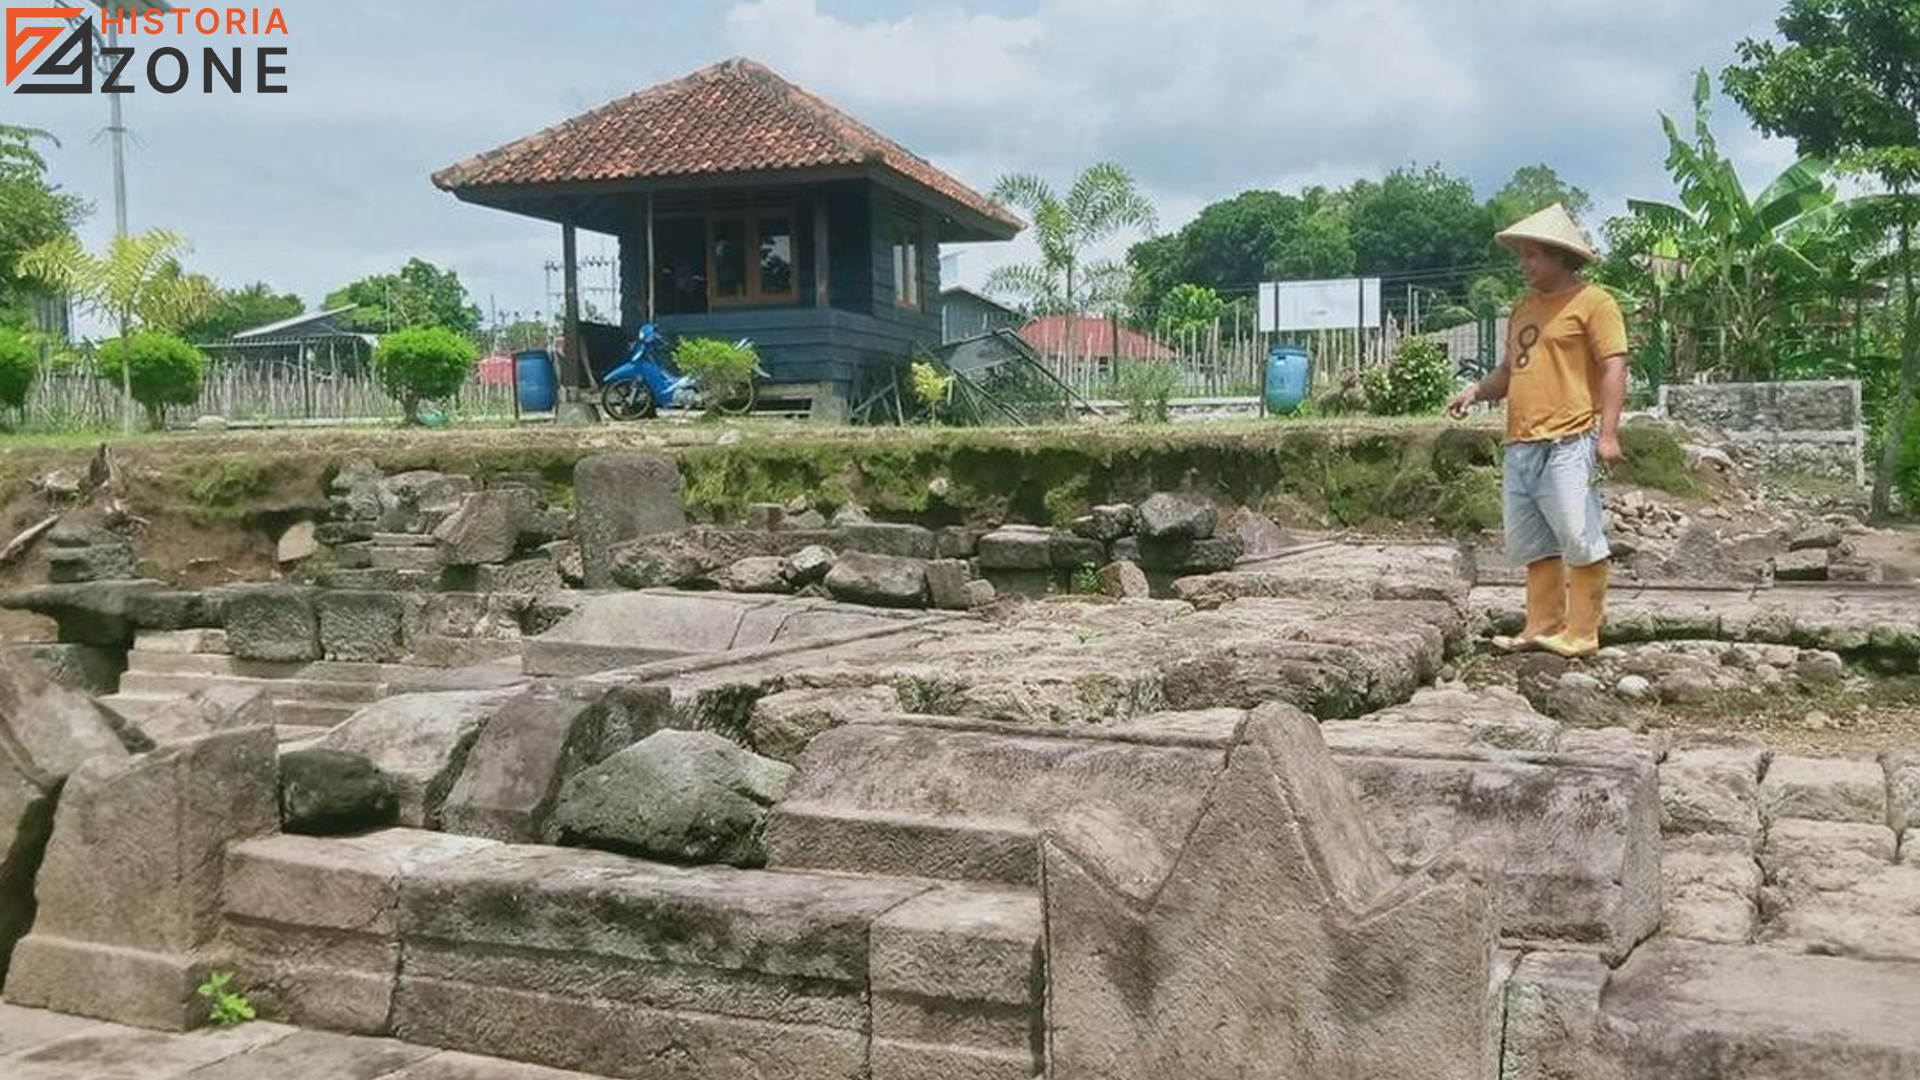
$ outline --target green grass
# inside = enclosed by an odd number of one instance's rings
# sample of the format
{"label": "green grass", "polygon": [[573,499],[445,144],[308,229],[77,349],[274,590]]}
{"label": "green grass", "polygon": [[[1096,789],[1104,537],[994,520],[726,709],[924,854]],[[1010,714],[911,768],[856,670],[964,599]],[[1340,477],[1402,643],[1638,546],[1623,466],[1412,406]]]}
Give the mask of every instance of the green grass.
{"label": "green grass", "polygon": [[[658,450],[679,458],[688,506],[697,519],[733,520],[755,502],[787,503],[800,496],[823,512],[858,503],[882,516],[936,525],[1020,521],[1062,524],[1100,502],[1137,501],[1154,491],[1193,488],[1235,504],[1320,518],[1325,525],[1393,531],[1476,533],[1499,525],[1500,429],[1485,422],[1458,424],[1432,417],[1332,417],[1183,424],[1094,424],[1017,428],[866,428],[801,426],[779,421],[734,421],[718,425],[644,424],[595,429],[466,425],[445,429],[362,428],[150,434],[114,442],[124,464],[138,466],[151,495],[171,501],[198,520],[232,520],[297,509],[324,510],[327,482],[348,454],[366,454],[388,473],[427,468],[482,477],[501,472],[537,473],[558,506],[570,504],[572,473],[580,458],[610,450]],[[56,465],[82,468],[99,435],[53,433],[0,438],[0,500],[23,479]],[[1663,428],[1636,426],[1623,433],[1629,455],[1615,479],[1682,494],[1694,491],[1678,442]]]}

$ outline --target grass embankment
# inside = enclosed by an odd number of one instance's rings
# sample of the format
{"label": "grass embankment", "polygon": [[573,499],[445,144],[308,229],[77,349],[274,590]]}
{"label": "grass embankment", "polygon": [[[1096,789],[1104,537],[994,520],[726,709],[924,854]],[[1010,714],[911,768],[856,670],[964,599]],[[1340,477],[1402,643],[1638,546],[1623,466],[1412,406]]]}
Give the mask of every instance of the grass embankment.
{"label": "grass embankment", "polygon": [[[570,503],[573,467],[585,455],[613,450],[661,450],[680,458],[689,508],[701,520],[732,520],[750,503],[806,499],[823,512],[858,503],[883,518],[945,524],[1021,521],[1062,524],[1095,503],[1136,500],[1156,490],[1188,488],[1272,513],[1287,522],[1388,532],[1462,534],[1498,527],[1500,434],[1492,426],[1372,419],[1146,426],[1092,425],[1016,429],[816,428],[766,422],[573,429],[547,427],[398,430],[315,429],[141,436],[112,442],[133,512],[152,519],[176,519],[203,528],[260,529],[326,510],[326,484],[349,455],[366,455],[388,473],[422,468],[470,474],[539,473],[557,503]],[[0,437],[0,507],[30,500],[29,481],[55,468],[83,471],[97,440],[71,436]],[[1679,445],[1664,428],[1637,425],[1624,432],[1629,456],[1616,481],[1687,495],[1693,488]]]}

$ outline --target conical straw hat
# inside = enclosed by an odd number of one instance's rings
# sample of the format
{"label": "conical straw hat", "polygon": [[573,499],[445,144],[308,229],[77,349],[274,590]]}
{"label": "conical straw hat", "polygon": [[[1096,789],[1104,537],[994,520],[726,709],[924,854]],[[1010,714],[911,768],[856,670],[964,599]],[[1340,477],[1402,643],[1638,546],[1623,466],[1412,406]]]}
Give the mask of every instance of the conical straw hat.
{"label": "conical straw hat", "polygon": [[1529,240],[1570,251],[1589,262],[1597,261],[1599,257],[1590,245],[1585,235],[1560,203],[1555,203],[1497,234],[1496,239],[1510,250],[1515,250],[1517,241]]}

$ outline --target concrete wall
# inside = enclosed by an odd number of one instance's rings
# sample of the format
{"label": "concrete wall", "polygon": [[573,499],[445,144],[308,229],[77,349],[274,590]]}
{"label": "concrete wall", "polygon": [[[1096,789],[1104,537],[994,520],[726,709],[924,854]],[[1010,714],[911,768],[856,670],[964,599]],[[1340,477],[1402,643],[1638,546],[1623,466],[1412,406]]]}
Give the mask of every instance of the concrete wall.
{"label": "concrete wall", "polygon": [[1661,409],[1670,419],[1723,437],[1746,462],[1773,470],[1865,484],[1865,435],[1860,383],[1855,380],[1801,382],[1696,384],[1661,387]]}

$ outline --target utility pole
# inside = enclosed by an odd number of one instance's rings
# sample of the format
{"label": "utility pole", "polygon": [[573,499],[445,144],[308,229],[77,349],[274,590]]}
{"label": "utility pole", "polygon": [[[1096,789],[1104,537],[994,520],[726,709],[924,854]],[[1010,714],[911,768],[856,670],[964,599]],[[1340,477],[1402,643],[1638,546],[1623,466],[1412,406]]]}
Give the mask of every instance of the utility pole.
{"label": "utility pole", "polygon": [[[108,137],[113,145],[113,239],[117,245],[127,237],[127,117],[121,113],[121,95],[108,92]],[[127,362],[127,324],[124,320],[119,329],[121,333],[121,434],[132,434],[132,364]],[[116,16],[122,10],[131,10],[136,18],[141,11],[171,12],[171,8],[159,0],[133,0],[124,4],[110,0],[92,0],[104,22],[110,3]],[[112,57],[97,51],[93,62],[105,78],[114,74]],[[119,24],[108,22],[108,48],[119,45]],[[97,40],[101,34],[84,15],[79,15],[79,21],[86,24],[86,32]]]}
{"label": "utility pole", "polygon": [[[109,92],[110,122],[107,130],[112,150],[114,174],[115,235],[116,244],[129,235],[124,146],[126,131],[120,94]],[[130,327],[123,322],[119,328],[122,341],[122,400],[121,405],[123,434],[131,435],[134,429],[133,406],[130,384],[130,368],[125,354]],[[90,0],[101,12],[100,18],[104,22],[110,7],[117,15],[124,10],[136,16],[147,10],[170,11],[170,6],[162,0]],[[90,35],[96,45],[102,41],[99,30],[85,14],[67,17],[68,24]],[[113,70],[111,56],[99,50],[93,52],[94,65],[103,77],[111,77]],[[117,47],[117,23],[108,22],[104,43],[108,48]]]}

